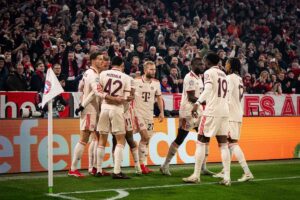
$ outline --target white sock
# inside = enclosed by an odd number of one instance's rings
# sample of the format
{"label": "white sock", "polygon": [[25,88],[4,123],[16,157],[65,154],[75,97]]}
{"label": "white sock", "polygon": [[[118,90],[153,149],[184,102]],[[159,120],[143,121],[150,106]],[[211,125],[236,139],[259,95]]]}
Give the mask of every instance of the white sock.
{"label": "white sock", "polygon": [[222,164],[223,164],[224,174],[224,180],[230,180],[230,162],[231,164],[230,154],[229,150],[228,145],[227,143],[221,143],[223,144],[219,144],[221,152]]}
{"label": "white sock", "polygon": [[195,156],[195,161],[194,174],[195,176],[200,178],[201,167],[205,158],[205,148],[206,144],[198,141],[197,142]]}
{"label": "white sock", "polygon": [[97,154],[98,140],[95,140],[94,145],[93,156],[94,154],[93,161],[93,167],[96,168],[97,168]]}
{"label": "white sock", "polygon": [[139,150],[138,148],[139,152],[139,156],[140,164],[144,164],[146,159],[146,155],[147,147],[145,143],[141,142],[139,144]]}
{"label": "white sock", "polygon": [[73,171],[77,169],[77,166],[78,162],[81,158],[84,151],[85,145],[86,144],[82,142],[78,142],[75,147],[74,152],[73,158],[71,166],[71,170]]}
{"label": "white sock", "polygon": [[232,145],[231,148],[232,151],[234,156],[235,156],[238,161],[243,169],[245,174],[249,174],[251,173],[249,168],[245,159],[244,154],[242,150],[238,144],[234,144],[236,145]]}
{"label": "white sock", "polygon": [[135,167],[139,167],[138,168],[140,167],[139,160],[139,155],[138,148],[136,147],[134,148],[132,148],[131,151],[133,158]]}
{"label": "white sock", "polygon": [[93,166],[94,156],[95,158],[94,153],[94,148],[95,142],[96,141],[92,140],[89,145],[88,154],[88,164],[89,162],[88,166],[88,170],[91,171]]}
{"label": "white sock", "polygon": [[119,174],[121,171],[121,164],[123,159],[123,155],[124,145],[120,144],[117,144],[114,152],[115,161],[114,166],[114,174]]}
{"label": "white sock", "polygon": [[210,144],[206,143],[205,148],[205,156],[202,166],[202,168],[200,169],[205,170],[207,169],[206,162],[207,164],[207,159],[209,152],[209,145]]}
{"label": "white sock", "polygon": [[103,146],[98,146],[97,151],[97,174],[98,172],[102,173],[102,165],[105,153],[105,147]]}
{"label": "white sock", "polygon": [[169,148],[167,156],[163,165],[164,167],[168,167],[169,165],[169,164],[176,153],[178,148],[178,146],[174,141]]}

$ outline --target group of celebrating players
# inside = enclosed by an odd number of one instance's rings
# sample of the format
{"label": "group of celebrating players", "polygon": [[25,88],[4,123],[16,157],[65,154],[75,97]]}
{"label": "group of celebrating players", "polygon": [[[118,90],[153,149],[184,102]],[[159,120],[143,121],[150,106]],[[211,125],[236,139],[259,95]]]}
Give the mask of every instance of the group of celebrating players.
{"label": "group of celebrating players", "polygon": [[[134,79],[124,73],[124,63],[121,57],[113,57],[111,63],[111,69],[107,71],[110,61],[108,56],[99,52],[95,52],[90,55],[91,66],[84,74],[78,88],[83,93],[80,106],[76,111],[77,115],[80,111],[80,139],[75,147],[71,167],[68,175],[78,177],[84,176],[77,168],[78,161],[81,159],[83,151],[91,136],[92,139],[89,146],[89,173],[95,176],[107,176],[111,174],[102,169],[106,143],[110,132],[113,136],[113,157],[114,165],[112,179],[128,179],[129,177],[121,171],[121,165],[123,158],[123,151],[125,143],[129,145],[134,161],[135,169],[137,174],[147,174],[153,172],[146,165],[149,141],[153,133],[153,115],[154,103],[157,102],[160,111],[159,118],[160,123],[164,117],[163,103],[159,81],[155,79],[156,67],[152,61],[147,61],[143,64],[144,74],[140,77]],[[217,54],[210,52],[203,58],[193,58],[191,65],[191,71],[184,77],[183,90],[179,114],[179,125],[177,137],[170,146],[165,161],[160,168],[162,174],[170,176],[169,164],[191,129],[195,129],[198,133],[195,157],[194,173],[182,181],[189,183],[200,183],[200,174],[211,175],[222,179],[219,184],[231,186],[230,171],[231,156],[234,155],[244,170],[244,175],[237,181],[244,182],[254,178],[249,169],[242,150],[238,144],[240,134],[243,112],[241,101],[243,94],[243,83],[240,74],[241,65],[238,58],[229,58],[226,64],[227,77],[218,65],[220,60]],[[223,170],[217,174],[210,172],[205,165],[209,151],[209,140],[215,135],[221,151]],[[138,133],[142,136],[138,146],[133,138],[133,133]]]}

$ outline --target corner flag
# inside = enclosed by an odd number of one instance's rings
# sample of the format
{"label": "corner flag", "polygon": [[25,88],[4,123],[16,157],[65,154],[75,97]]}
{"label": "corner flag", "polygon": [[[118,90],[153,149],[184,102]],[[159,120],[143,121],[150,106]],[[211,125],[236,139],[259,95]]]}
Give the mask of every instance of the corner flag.
{"label": "corner flag", "polygon": [[44,89],[42,101],[42,108],[44,107],[47,102],[48,102],[48,191],[49,193],[53,193],[53,113],[52,108],[53,110],[52,99],[54,98],[58,95],[62,93],[64,91],[59,82],[51,67],[49,67],[47,71],[46,79]]}
{"label": "corner flag", "polygon": [[58,95],[62,93],[64,91],[59,82],[57,78],[52,69],[53,68],[49,68],[47,71],[46,79],[45,84],[42,101],[42,107],[44,107],[46,103],[54,98]]}

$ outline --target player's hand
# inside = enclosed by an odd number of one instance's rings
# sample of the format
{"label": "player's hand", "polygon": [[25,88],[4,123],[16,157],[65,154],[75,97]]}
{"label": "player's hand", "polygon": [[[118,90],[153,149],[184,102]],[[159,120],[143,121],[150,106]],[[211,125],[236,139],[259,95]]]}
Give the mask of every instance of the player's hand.
{"label": "player's hand", "polygon": [[164,113],[162,111],[159,115],[159,122],[162,122],[164,118]]}
{"label": "player's hand", "polygon": [[84,108],[80,103],[79,106],[75,111],[76,116],[78,116],[80,112],[81,112],[85,109]]}
{"label": "player's hand", "polygon": [[127,99],[128,102],[132,101],[133,99],[134,101],[134,96],[128,96]]}
{"label": "player's hand", "polygon": [[115,100],[117,104],[121,104],[125,103],[126,99],[123,98],[125,97],[117,96],[115,99]]}
{"label": "player's hand", "polygon": [[194,118],[198,118],[198,113],[197,112],[198,108],[198,104],[194,104],[194,106],[191,112],[191,113]]}

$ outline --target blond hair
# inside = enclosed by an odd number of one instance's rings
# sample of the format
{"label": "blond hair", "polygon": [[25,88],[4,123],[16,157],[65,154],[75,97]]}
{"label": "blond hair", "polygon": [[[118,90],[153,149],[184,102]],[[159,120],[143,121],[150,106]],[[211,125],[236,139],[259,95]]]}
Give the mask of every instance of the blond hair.
{"label": "blond hair", "polygon": [[145,62],[144,62],[143,66],[144,70],[148,69],[148,66],[155,66],[155,63],[152,61],[147,61]]}

